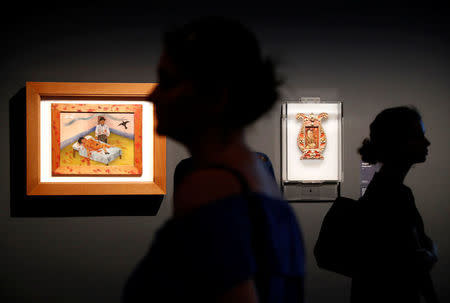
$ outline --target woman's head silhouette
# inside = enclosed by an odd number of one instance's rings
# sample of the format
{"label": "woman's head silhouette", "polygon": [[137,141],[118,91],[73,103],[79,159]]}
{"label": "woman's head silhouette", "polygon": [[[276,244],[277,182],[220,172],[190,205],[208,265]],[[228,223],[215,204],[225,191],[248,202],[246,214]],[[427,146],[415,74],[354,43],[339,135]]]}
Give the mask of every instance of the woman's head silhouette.
{"label": "woman's head silhouette", "polygon": [[431,144],[424,135],[424,128],[421,116],[415,108],[402,106],[386,109],[379,113],[370,126],[370,138],[366,138],[358,151],[361,156],[363,161],[373,164],[379,162],[384,164],[405,165],[411,165],[415,163],[425,162],[428,151],[427,147]]}
{"label": "woman's head silhouette", "polygon": [[229,134],[242,129],[268,111],[278,98],[278,84],[271,61],[262,57],[257,39],[248,29],[238,22],[217,17],[209,17],[196,20],[180,28],[175,29],[166,33],[163,41],[164,47],[158,68],[159,84],[151,97],[156,106],[156,112],[158,120],[158,132],[171,137],[183,143],[187,143],[202,136],[202,132],[207,129],[214,129],[218,135],[226,138]]}

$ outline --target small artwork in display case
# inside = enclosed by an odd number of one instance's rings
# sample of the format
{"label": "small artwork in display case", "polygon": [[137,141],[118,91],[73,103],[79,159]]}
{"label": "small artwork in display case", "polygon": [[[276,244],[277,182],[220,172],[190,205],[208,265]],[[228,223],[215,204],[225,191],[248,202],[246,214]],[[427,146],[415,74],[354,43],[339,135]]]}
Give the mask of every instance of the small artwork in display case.
{"label": "small artwork in display case", "polygon": [[281,129],[282,187],[286,199],[293,201],[332,201],[337,197],[342,179],[342,102],[319,102],[287,101],[282,103],[281,122]]}
{"label": "small artwork in display case", "polygon": [[302,113],[296,115],[296,119],[304,121],[302,126],[297,140],[299,148],[302,153],[301,160],[306,159],[324,159],[323,152],[326,146],[326,135],[321,124],[321,120],[328,117],[328,113],[321,113],[317,115],[310,113],[309,115]]}

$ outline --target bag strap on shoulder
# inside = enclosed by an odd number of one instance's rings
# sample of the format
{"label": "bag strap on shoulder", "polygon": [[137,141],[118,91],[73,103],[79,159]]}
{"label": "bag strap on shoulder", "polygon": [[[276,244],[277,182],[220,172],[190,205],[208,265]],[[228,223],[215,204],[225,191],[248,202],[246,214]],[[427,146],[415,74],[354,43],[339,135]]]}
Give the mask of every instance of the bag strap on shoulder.
{"label": "bag strap on shoulder", "polygon": [[265,216],[264,210],[259,199],[254,194],[245,176],[239,170],[224,165],[214,164],[200,168],[201,170],[206,169],[217,169],[227,171],[236,178],[241,186],[241,192],[243,196],[248,203],[251,240],[251,243],[254,259],[255,257],[256,271],[253,278],[259,294],[261,298],[267,298],[266,292],[269,291],[269,271],[265,268],[268,263],[268,258],[266,244],[267,227],[264,220]]}

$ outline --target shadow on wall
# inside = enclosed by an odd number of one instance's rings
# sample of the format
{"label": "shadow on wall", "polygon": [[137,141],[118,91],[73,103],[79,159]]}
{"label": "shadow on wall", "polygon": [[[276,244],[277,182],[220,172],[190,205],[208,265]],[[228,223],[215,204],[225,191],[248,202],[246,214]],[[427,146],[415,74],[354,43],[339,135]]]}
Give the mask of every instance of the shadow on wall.
{"label": "shadow on wall", "polygon": [[[129,195],[78,196],[28,196],[26,193],[26,159],[27,155],[26,138],[26,89],[24,86],[9,100],[10,142],[10,217],[65,217],[88,216],[153,216],[157,214],[164,197],[163,195]],[[80,195],[84,190],[80,188]]]}

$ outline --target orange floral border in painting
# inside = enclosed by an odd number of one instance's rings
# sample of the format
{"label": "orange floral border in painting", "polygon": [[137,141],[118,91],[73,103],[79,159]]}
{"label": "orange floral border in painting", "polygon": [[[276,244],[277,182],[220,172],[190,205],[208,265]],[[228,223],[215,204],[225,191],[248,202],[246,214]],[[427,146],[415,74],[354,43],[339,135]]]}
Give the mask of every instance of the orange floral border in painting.
{"label": "orange floral border in painting", "polygon": [[[138,104],[76,104],[52,103],[51,111],[52,131],[52,176],[91,176],[95,175],[100,176],[142,176],[142,105]],[[114,113],[134,113],[134,166],[129,165],[103,166],[98,165],[80,166],[65,166],[60,164],[60,113],[83,112],[94,113],[98,112],[105,113],[109,112]]]}

